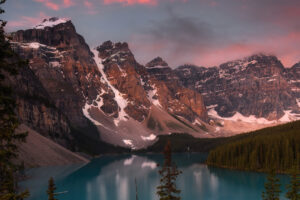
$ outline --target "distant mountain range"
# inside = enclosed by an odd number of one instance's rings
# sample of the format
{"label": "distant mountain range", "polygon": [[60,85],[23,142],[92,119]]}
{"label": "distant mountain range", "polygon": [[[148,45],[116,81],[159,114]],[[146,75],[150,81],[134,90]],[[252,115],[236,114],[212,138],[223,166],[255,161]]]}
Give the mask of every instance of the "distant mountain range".
{"label": "distant mountain range", "polygon": [[223,64],[218,67],[207,68],[189,65],[184,65],[177,68],[171,68],[160,56],[154,59],[144,66],[136,61],[127,43],[114,43],[110,41],[105,42],[94,49],[90,49],[82,36],[78,34],[72,22],[67,19],[51,18],[45,20],[39,25],[32,29],[22,30],[12,33],[11,47],[22,57],[29,60],[29,65],[21,69],[20,74],[16,77],[9,77],[9,82],[15,89],[18,106],[17,110],[21,122],[43,135],[70,149],[77,150],[81,140],[88,144],[90,140],[97,147],[97,142],[104,141],[111,144],[136,149],[143,148],[155,142],[157,135],[184,132],[197,137],[211,137],[226,136],[280,123],[300,119],[300,63],[289,69],[285,68],[275,56],[261,54]]}

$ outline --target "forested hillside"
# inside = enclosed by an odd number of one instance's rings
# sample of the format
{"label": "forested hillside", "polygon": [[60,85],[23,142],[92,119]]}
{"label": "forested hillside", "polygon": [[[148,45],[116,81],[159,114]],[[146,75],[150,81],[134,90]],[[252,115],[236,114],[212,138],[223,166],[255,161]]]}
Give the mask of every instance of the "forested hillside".
{"label": "forested hillside", "polygon": [[286,172],[293,167],[297,167],[300,171],[300,121],[298,121],[274,127],[267,128],[241,135],[234,140],[231,140],[211,151],[208,156],[207,164],[215,166],[235,169],[261,171],[267,171],[273,168],[278,172]]}
{"label": "forested hillside", "polygon": [[164,135],[158,136],[158,140],[152,145],[150,146],[146,149],[139,150],[139,152],[162,152],[167,142],[170,141],[172,145],[171,146],[173,152],[199,152],[208,153],[209,151],[231,139],[230,137],[226,138],[196,138],[190,135],[183,133],[174,133],[170,135]]}

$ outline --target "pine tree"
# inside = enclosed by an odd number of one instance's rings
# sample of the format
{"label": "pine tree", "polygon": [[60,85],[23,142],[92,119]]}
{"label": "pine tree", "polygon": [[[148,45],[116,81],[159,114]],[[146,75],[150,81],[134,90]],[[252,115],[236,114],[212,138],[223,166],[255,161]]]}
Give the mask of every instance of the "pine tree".
{"label": "pine tree", "polygon": [[286,196],[288,199],[295,200],[300,200],[300,174],[296,172],[298,171],[296,169],[292,170],[290,174],[291,180],[289,185],[287,185],[287,186],[288,192],[287,190]]}
{"label": "pine tree", "polygon": [[178,190],[176,186],[176,182],[177,176],[182,172],[178,170],[176,165],[172,162],[171,147],[170,141],[169,140],[166,146],[165,145],[164,154],[164,163],[159,173],[161,177],[160,182],[161,185],[157,187],[157,193],[160,198],[160,200],[180,200],[179,193],[180,195],[180,190]]}
{"label": "pine tree", "polygon": [[279,179],[276,177],[274,169],[273,171],[272,169],[267,178],[267,182],[265,184],[265,190],[262,194],[262,199],[265,200],[279,200],[280,188]]}
{"label": "pine tree", "polygon": [[[16,104],[12,94],[12,89],[4,84],[5,77],[8,75],[16,75],[17,69],[22,62],[18,59],[13,58],[18,58],[11,49],[10,44],[6,38],[4,28],[7,23],[0,18],[0,200],[20,200],[25,198],[30,194],[26,191],[21,193],[17,193],[17,186],[16,175],[19,170],[20,166],[15,164],[12,160],[17,157],[17,147],[16,143],[19,141],[24,141],[27,134],[21,133],[16,133],[15,130],[18,126],[18,120],[15,114],[15,108]],[[5,3],[5,0],[0,0],[0,5]],[[4,13],[4,9],[0,8],[0,14]]]}
{"label": "pine tree", "polygon": [[47,192],[48,196],[48,200],[57,200],[55,197],[55,193],[56,187],[54,181],[55,180],[51,177],[48,182],[48,188]]}

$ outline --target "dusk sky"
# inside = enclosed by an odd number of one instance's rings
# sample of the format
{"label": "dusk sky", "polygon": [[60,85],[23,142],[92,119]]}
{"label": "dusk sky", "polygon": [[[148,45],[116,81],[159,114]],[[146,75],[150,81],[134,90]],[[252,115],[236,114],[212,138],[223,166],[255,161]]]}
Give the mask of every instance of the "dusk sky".
{"label": "dusk sky", "polygon": [[138,62],[144,64],[159,55],[173,67],[186,63],[194,64],[208,67],[232,60],[244,57],[259,52],[276,55],[287,68],[300,61],[300,0],[294,0],[8,0],[3,6],[6,11],[3,19],[8,20],[7,31],[12,31],[30,28],[39,23],[45,18],[54,16],[70,18],[76,27],[78,33],[82,34],[91,48],[99,45],[106,40],[128,42],[131,49],[135,55]]}

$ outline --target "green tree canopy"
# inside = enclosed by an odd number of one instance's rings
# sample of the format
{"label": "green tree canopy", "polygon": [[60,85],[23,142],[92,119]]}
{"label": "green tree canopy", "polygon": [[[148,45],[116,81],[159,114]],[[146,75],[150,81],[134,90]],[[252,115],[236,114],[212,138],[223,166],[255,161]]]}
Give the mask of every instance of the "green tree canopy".
{"label": "green tree canopy", "polygon": [[[17,186],[16,175],[19,170],[20,166],[15,164],[13,161],[17,156],[17,142],[25,140],[26,134],[24,133],[16,133],[15,131],[18,126],[18,120],[15,114],[15,109],[16,105],[15,100],[12,95],[12,91],[10,87],[5,84],[5,80],[6,76],[11,76],[16,75],[18,68],[22,63],[16,55],[12,50],[9,42],[5,34],[4,28],[6,24],[5,20],[0,19],[0,200],[19,200],[23,199],[27,197],[29,193],[27,192],[17,193]],[[4,9],[0,8],[0,14],[4,13]],[[6,2],[4,0],[0,0],[0,5]]]}

